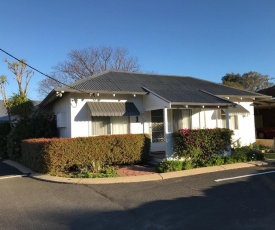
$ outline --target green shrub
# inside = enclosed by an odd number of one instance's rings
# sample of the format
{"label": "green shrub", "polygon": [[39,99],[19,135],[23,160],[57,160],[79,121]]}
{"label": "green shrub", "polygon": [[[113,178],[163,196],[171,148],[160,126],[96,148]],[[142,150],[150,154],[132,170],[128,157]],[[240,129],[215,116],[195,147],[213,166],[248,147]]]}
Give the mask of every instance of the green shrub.
{"label": "green shrub", "polygon": [[259,160],[263,160],[265,159],[265,155],[258,150],[254,148],[255,147],[251,145],[249,146],[241,146],[243,147],[233,149],[232,154],[233,157],[234,155],[234,158],[240,160],[235,162],[239,162],[250,161]]}
{"label": "green shrub", "polygon": [[251,150],[246,153],[247,157],[247,161],[263,160],[265,159],[264,156],[264,154],[260,152],[253,150]]}
{"label": "green shrub", "polygon": [[224,163],[226,164],[230,164],[235,163],[235,160],[233,156],[226,156],[224,159]]}
{"label": "green shrub", "polygon": [[156,171],[160,173],[164,173],[169,172],[178,171],[182,170],[183,166],[182,163],[184,162],[180,161],[174,160],[176,161],[170,160],[172,161],[168,160],[166,160],[161,162],[156,166]]}
{"label": "green shrub", "polygon": [[109,165],[132,164],[140,162],[146,159],[149,155],[150,143],[149,135],[139,134],[128,134],[126,135],[114,135],[76,138],[69,138],[37,139],[31,139],[22,141],[22,161],[25,165],[38,172],[55,174],[55,173],[67,171],[70,167],[89,167],[93,164],[105,165]]}
{"label": "green shrub", "polygon": [[76,178],[101,178],[112,177],[116,177],[118,176],[117,172],[117,168],[116,167],[108,166],[100,166],[103,167],[99,170],[94,171],[94,169],[92,168],[87,167],[87,168],[83,170],[83,169],[79,172],[68,172],[67,174],[63,174],[60,176],[62,176],[66,175],[67,177]]}
{"label": "green shrub", "polygon": [[244,153],[240,152],[236,153],[236,152],[234,153],[233,151],[232,155],[233,161],[234,159],[234,163],[242,162],[246,162],[247,160],[247,155],[244,151]]}
{"label": "green shrub", "polygon": [[10,124],[7,122],[0,122],[0,157],[5,158],[9,157],[8,156],[7,149],[7,141],[8,135],[11,129]]}
{"label": "green shrub", "polygon": [[32,138],[39,138],[41,137],[46,138],[57,137],[56,119],[54,115],[38,109],[32,113],[32,116],[19,120],[15,125],[15,126],[10,132],[8,136],[8,149],[7,149],[9,157],[14,160],[20,160],[21,156],[21,141],[25,139]]}
{"label": "green shrub", "polygon": [[195,166],[192,162],[193,161],[187,160],[183,162],[182,163],[182,169],[184,170],[188,170],[196,167]]}
{"label": "green shrub", "polygon": [[270,159],[275,159],[275,153],[265,153],[264,156],[265,158]]}
{"label": "green shrub", "polygon": [[214,154],[214,156],[213,154],[207,162],[206,161],[206,166],[212,166],[221,165],[225,163],[225,157],[224,157],[220,155]]}
{"label": "green shrub", "polygon": [[260,144],[254,144],[253,148],[259,150],[269,150],[270,148],[270,147]]}

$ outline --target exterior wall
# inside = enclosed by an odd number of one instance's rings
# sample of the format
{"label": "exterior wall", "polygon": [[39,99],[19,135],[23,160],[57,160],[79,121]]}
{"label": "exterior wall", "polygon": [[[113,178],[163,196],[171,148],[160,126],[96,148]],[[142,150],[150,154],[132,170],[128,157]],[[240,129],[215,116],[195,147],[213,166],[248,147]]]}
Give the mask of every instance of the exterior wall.
{"label": "exterior wall", "polygon": [[70,94],[71,108],[71,125],[72,123],[71,130],[72,130],[71,137],[89,136],[93,136],[92,129],[92,123],[89,109],[86,103],[88,102],[92,102],[96,101],[101,102],[123,102],[127,101],[129,102],[133,102],[141,114],[138,118],[138,122],[136,121],[136,117],[130,117],[130,133],[135,134],[141,133],[145,133],[150,130],[145,126],[148,125],[148,117],[143,113],[142,96],[136,95],[136,97],[129,95],[121,95],[119,94],[114,97],[109,94],[100,94],[98,97],[92,98],[88,95],[78,94]]}
{"label": "exterior wall", "polygon": [[196,129],[213,128],[222,127],[221,117],[220,116],[221,110],[219,109],[205,109],[195,108],[193,109],[192,110],[192,129]]}
{"label": "exterior wall", "polygon": [[144,95],[143,98],[143,107],[144,111],[148,111],[160,109],[166,108],[170,108],[170,107],[169,103],[165,101],[151,93],[150,94]]}
{"label": "exterior wall", "polygon": [[[71,137],[71,115],[70,110],[71,112],[70,103],[70,98],[68,94],[64,94],[61,98],[58,98],[55,102],[52,107],[52,110],[55,115],[57,115],[57,116],[59,120],[58,114],[63,114],[62,119],[63,119],[62,121],[64,125],[61,125],[64,127],[58,127],[59,138],[60,137]],[[58,121],[57,121],[58,123],[60,122]]]}
{"label": "exterior wall", "polygon": [[250,112],[250,114],[246,116],[240,115],[238,115],[238,122],[239,128],[238,130],[234,130],[233,142],[237,143],[237,140],[241,146],[252,144],[256,142],[255,133],[255,126],[254,111],[254,107],[251,102],[240,102],[239,104],[244,107],[244,108]]}

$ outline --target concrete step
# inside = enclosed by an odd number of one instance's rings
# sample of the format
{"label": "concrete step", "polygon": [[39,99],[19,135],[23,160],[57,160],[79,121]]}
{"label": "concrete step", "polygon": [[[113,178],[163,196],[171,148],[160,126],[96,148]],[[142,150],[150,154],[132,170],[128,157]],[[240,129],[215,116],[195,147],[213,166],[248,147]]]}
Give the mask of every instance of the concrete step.
{"label": "concrete step", "polygon": [[150,156],[148,161],[147,164],[150,165],[155,166],[159,163],[163,161],[164,158],[160,157]]}

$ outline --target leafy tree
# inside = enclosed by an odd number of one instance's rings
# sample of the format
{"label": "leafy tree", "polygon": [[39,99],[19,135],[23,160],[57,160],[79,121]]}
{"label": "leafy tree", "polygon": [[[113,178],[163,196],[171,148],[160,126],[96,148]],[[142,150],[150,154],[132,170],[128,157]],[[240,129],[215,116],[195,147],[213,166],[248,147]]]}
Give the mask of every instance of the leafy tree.
{"label": "leafy tree", "polygon": [[243,80],[241,75],[240,74],[228,73],[223,77],[222,78],[222,83],[225,85],[241,89],[244,89],[243,84]]}
{"label": "leafy tree", "polygon": [[251,72],[244,73],[243,75],[232,73],[228,73],[220,80],[222,80],[222,84],[233,87],[241,89],[244,89],[253,92],[255,92],[259,90],[267,88],[273,85],[274,84],[270,82],[271,80],[268,75],[263,75],[259,73],[250,71]]}
{"label": "leafy tree", "polygon": [[32,113],[33,109],[34,106],[32,101],[28,99],[26,95],[25,94],[21,95],[17,94],[14,94],[8,101],[6,106],[9,109],[10,115],[18,115],[21,119],[25,119],[27,117]]}
{"label": "leafy tree", "polygon": [[[91,47],[83,49],[77,50],[73,50],[68,53],[67,60],[63,62],[59,63],[53,67],[53,71],[51,74],[52,77],[63,83],[68,84],[75,81],[86,78],[98,73],[109,70],[118,70],[132,72],[138,72],[140,68],[137,58],[129,55],[128,50],[124,48],[114,48],[107,46],[98,47]],[[40,81],[38,92],[42,95],[46,96],[52,89],[62,86],[61,84],[49,78]]]}
{"label": "leafy tree", "polygon": [[244,88],[250,91],[255,92],[259,90],[267,88],[272,86],[273,85],[270,81],[270,79],[268,75],[263,75],[256,72],[251,72],[245,73],[242,75],[243,79],[243,84]]}

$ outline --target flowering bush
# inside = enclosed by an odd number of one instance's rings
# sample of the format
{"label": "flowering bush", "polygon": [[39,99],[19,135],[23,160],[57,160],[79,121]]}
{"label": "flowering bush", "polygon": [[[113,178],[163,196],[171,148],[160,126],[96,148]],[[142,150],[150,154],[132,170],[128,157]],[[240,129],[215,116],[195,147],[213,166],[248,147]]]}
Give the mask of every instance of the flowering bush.
{"label": "flowering bush", "polygon": [[229,149],[231,141],[232,134],[233,136],[233,131],[228,129],[223,129],[217,128],[215,129],[193,129],[195,130],[187,129],[182,129],[174,133],[174,138],[176,145],[174,151],[175,155],[181,157],[194,159],[194,158],[198,159],[205,161],[209,160],[213,154],[221,155]]}

